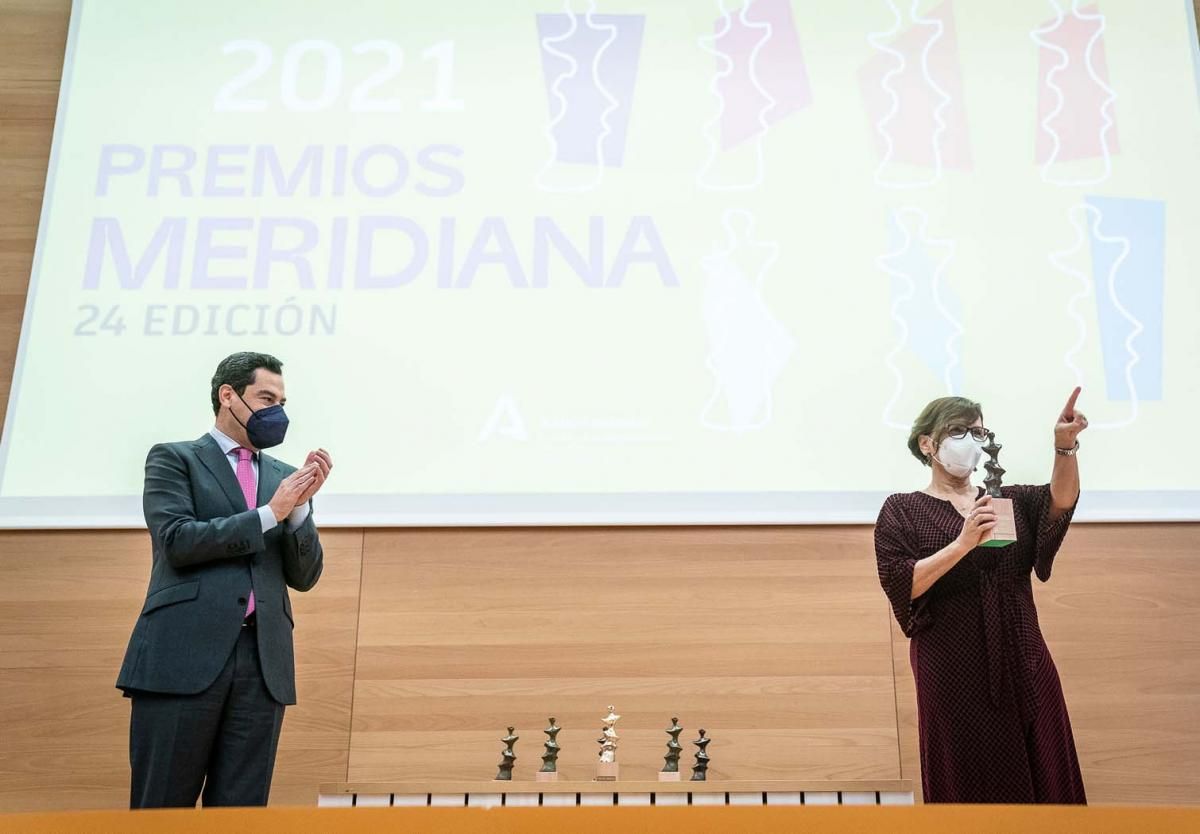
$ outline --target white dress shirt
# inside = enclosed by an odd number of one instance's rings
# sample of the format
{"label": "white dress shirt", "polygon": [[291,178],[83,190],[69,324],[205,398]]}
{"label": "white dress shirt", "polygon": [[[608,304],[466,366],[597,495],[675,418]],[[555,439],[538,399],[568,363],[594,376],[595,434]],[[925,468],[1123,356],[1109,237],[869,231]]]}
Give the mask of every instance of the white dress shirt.
{"label": "white dress shirt", "polygon": [[[215,439],[229,462],[236,478],[238,460],[233,450],[243,447],[214,426],[210,431],[210,435]],[[310,511],[309,504],[306,502],[294,508],[285,521],[287,530],[296,530],[307,518]],[[263,534],[278,525],[273,511],[268,504],[257,508],[260,517]],[[255,487],[257,493],[258,476],[259,470],[257,452],[251,458],[255,481]]]}

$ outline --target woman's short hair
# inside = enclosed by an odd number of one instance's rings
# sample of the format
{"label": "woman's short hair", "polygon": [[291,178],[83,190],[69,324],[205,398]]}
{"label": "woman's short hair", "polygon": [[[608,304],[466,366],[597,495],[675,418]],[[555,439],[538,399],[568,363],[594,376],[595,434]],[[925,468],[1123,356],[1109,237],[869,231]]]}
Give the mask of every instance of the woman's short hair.
{"label": "woman's short hair", "polygon": [[922,435],[929,435],[936,443],[940,441],[949,427],[956,424],[969,425],[983,416],[981,404],[962,397],[951,396],[936,399],[927,404],[913,423],[908,442],[909,451],[925,465],[930,465],[928,458],[920,449],[919,440]]}

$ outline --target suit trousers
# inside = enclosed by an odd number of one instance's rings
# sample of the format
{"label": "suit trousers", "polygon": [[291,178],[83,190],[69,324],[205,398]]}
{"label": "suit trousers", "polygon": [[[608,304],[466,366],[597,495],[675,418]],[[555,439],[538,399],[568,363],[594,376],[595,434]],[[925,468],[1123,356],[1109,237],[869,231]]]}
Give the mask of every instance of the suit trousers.
{"label": "suit trousers", "polygon": [[132,710],[130,726],[131,808],[193,807],[202,794],[204,806],[265,806],[268,799],[284,708],[269,695],[261,672],[255,627],[244,625],[232,653],[215,681],[200,694],[184,695],[131,691]]}

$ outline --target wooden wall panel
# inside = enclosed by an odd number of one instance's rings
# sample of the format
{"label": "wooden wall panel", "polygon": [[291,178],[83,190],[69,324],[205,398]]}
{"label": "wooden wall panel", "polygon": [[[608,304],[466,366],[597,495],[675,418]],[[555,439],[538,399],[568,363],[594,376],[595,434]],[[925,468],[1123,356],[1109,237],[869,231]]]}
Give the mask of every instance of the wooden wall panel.
{"label": "wooden wall panel", "polygon": [[70,7],[68,0],[0,0],[0,415],[6,409],[29,278],[50,148]]}
{"label": "wooden wall panel", "polygon": [[1089,797],[1101,802],[1200,802],[1200,614],[1200,525],[1081,525],[1072,530],[1050,581],[1035,589],[1042,627],[1062,678]]}
{"label": "wooden wall panel", "polygon": [[714,739],[710,749],[713,777],[745,779],[899,778],[899,767],[888,629],[863,528],[369,531],[366,538],[350,772],[351,780],[491,777],[507,723],[518,725],[523,738],[518,772],[535,770],[547,716],[559,718],[563,773],[590,779],[600,718],[609,702],[621,712],[621,761],[630,778],[652,778],[661,761],[670,716],[679,715],[689,741],[703,725]]}
{"label": "wooden wall panel", "polygon": [[[128,702],[114,686],[128,636],[143,602],[150,566],[149,540],[144,532],[0,533],[0,811],[126,807],[128,802]],[[272,798],[275,803],[314,804],[317,783],[345,780],[362,538],[360,531],[326,531],[326,570],[317,588],[307,594],[292,593],[296,623],[299,704],[285,715]]]}
{"label": "wooden wall panel", "polygon": [[148,540],[146,533],[6,533],[0,536],[0,673],[0,811],[122,807],[128,803],[128,703],[113,686],[124,648],[144,596],[149,567]]}

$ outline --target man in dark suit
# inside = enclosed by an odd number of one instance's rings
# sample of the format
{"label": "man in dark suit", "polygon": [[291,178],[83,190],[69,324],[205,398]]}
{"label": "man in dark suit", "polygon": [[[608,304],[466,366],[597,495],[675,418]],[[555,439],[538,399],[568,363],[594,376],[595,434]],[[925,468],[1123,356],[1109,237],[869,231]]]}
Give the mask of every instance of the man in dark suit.
{"label": "man in dark suit", "polygon": [[152,542],[152,568],[146,600],[132,633],[117,684],[131,700],[130,751],[132,808],[194,806],[203,791],[203,805],[266,805],[285,705],[296,702],[292,632],[293,618],[287,587],[307,592],[322,573],[323,553],[311,511],[311,499],[328,477],[332,464],[325,450],[311,452],[299,470],[260,452],[282,442],[287,425],[281,362],[267,354],[237,353],[219,363],[210,388],[216,426],[196,441],[159,444],[150,449],[145,466],[144,511]]}

